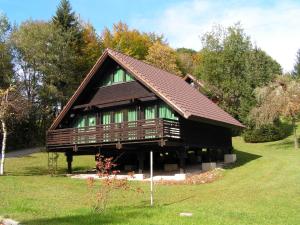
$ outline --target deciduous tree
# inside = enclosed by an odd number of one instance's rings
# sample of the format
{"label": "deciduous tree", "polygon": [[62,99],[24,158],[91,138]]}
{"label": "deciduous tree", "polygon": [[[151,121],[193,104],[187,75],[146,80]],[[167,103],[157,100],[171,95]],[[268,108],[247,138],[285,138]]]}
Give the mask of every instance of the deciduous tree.
{"label": "deciduous tree", "polygon": [[12,55],[11,48],[9,42],[8,42],[11,29],[11,27],[7,18],[5,15],[0,13],[0,88],[8,87],[10,83],[10,81],[13,75]]}
{"label": "deciduous tree", "polygon": [[1,130],[3,135],[2,142],[1,156],[0,171],[0,175],[4,175],[4,168],[5,158],[6,146],[7,136],[8,132],[7,125],[8,120],[13,119],[18,119],[22,117],[26,111],[26,102],[20,94],[16,89],[15,87],[11,86],[6,89],[0,89],[0,114]]}
{"label": "deciduous tree", "polygon": [[167,71],[174,74],[181,75],[181,72],[178,67],[177,62],[178,64],[178,59],[175,50],[164,44],[162,44],[158,42],[155,42],[149,49],[148,55],[146,57],[146,62],[147,62],[157,67]]}
{"label": "deciduous tree", "polygon": [[201,57],[196,71],[197,76],[204,81],[209,89],[210,95],[214,98],[218,99],[220,106],[235,117],[246,123],[249,112],[255,104],[255,98],[252,91],[257,87],[265,85],[279,73],[281,74],[281,69],[279,64],[264,52],[252,45],[250,37],[246,35],[241,26],[239,24],[225,29],[219,26],[215,27],[212,31],[207,33],[202,37],[203,45],[201,52]]}
{"label": "deciduous tree", "polygon": [[111,48],[138,59],[144,59],[148,53],[148,49],[152,46],[154,42],[163,42],[163,37],[157,35],[153,33],[143,33],[135,29],[129,29],[128,25],[124,23],[120,22],[113,25],[112,31],[107,28],[103,30],[101,37],[105,48]]}
{"label": "deciduous tree", "polygon": [[180,70],[183,74],[188,74],[186,73],[193,74],[194,74],[195,69],[198,57],[198,53],[194,50],[193,49],[181,48],[177,48],[176,51],[178,58],[178,66]]}
{"label": "deciduous tree", "polygon": [[294,130],[294,145],[297,150],[298,146],[298,140],[296,130],[296,120],[300,112],[300,84],[298,81],[294,80],[289,77],[278,77],[275,81],[264,87],[258,88],[255,91],[258,104],[252,111],[251,114],[252,118],[256,121],[257,126],[272,123],[277,119],[283,117],[289,119],[292,123]]}

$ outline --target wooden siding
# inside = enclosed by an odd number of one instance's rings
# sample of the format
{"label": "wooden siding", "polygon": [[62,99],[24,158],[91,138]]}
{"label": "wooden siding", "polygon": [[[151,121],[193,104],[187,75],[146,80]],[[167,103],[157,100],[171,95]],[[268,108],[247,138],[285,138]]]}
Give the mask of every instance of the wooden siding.
{"label": "wooden siding", "polygon": [[181,125],[182,139],[183,137],[184,142],[187,146],[191,146],[205,148],[231,148],[232,146],[231,131],[229,128],[221,127],[194,121],[186,120],[182,118]]}
{"label": "wooden siding", "polygon": [[89,103],[91,105],[99,105],[108,103],[113,102],[128,100],[146,97],[155,96],[151,92],[145,89],[142,85],[135,81],[130,81],[132,82],[123,83],[99,88],[98,90]]}

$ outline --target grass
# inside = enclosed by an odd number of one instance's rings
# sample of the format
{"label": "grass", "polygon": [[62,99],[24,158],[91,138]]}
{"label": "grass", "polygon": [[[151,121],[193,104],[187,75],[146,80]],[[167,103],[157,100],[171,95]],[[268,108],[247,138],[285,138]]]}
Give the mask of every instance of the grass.
{"label": "grass", "polygon": [[[89,196],[86,181],[80,180],[74,180],[63,176],[51,177],[47,175],[47,155],[43,152],[20,158],[8,159],[6,165],[7,176],[0,177],[0,216],[7,216],[20,221],[25,224],[40,225],[67,225],[82,224],[86,225],[103,224],[151,224],[155,225],[170,224],[235,224],[265,224],[269,225],[278,224],[290,225],[300,224],[300,151],[294,150],[292,137],[277,142],[258,144],[246,144],[238,137],[233,140],[239,162],[233,166],[226,168],[222,178],[210,184],[194,185],[155,185],[155,204],[153,208],[149,207],[149,188],[147,183],[133,183],[133,185],[141,187],[145,193],[126,192],[114,194],[107,210],[100,214],[95,213],[90,209]],[[94,164],[92,156],[82,156],[74,158],[74,169],[79,170],[92,167]],[[59,172],[63,173],[66,167],[65,157],[59,156]],[[179,217],[179,212],[193,212],[193,217]]]}

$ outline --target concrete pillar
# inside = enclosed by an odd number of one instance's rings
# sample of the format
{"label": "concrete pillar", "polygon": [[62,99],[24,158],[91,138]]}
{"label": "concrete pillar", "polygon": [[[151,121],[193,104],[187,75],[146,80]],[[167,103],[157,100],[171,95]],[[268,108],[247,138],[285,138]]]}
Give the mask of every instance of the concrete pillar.
{"label": "concrete pillar", "polygon": [[138,173],[141,174],[143,173],[144,165],[145,155],[143,151],[139,152],[138,152],[137,156],[138,160]]}
{"label": "concrete pillar", "polygon": [[69,151],[65,153],[67,162],[67,167],[69,175],[70,174],[72,174],[72,167],[73,155],[71,151]]}

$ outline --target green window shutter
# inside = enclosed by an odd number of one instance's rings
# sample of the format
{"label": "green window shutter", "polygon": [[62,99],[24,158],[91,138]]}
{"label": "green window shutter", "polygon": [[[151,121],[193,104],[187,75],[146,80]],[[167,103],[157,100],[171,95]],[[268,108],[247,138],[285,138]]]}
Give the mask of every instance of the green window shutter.
{"label": "green window shutter", "polygon": [[85,127],[85,118],[84,117],[80,117],[80,119],[79,117],[76,124],[76,128],[80,128]]}
{"label": "green window shutter", "polygon": [[121,111],[117,111],[119,112],[115,112],[114,117],[114,122],[117,123],[122,123],[123,121],[123,112]]}
{"label": "green window shutter", "polygon": [[133,121],[137,121],[137,110],[135,109],[129,109],[128,112],[128,120],[129,122]]}
{"label": "green window shutter", "polygon": [[110,112],[106,112],[102,114],[102,124],[110,124],[111,122],[111,117]]}
{"label": "green window shutter", "polygon": [[126,82],[134,81],[133,77],[129,74],[126,72],[125,79]]}
{"label": "green window shutter", "polygon": [[159,118],[166,118],[167,110],[167,109],[166,105],[160,105],[159,108]]}
{"label": "green window shutter", "polygon": [[113,82],[116,83],[124,82],[124,79],[125,71],[121,69],[117,69],[119,70],[116,70],[113,76]]}
{"label": "green window shutter", "polygon": [[96,116],[92,115],[93,116],[89,116],[88,119],[88,126],[96,126]]}
{"label": "green window shutter", "polygon": [[175,113],[169,106],[165,104],[161,104],[159,107],[159,118],[163,118],[175,120],[178,120],[178,118],[175,114]]}
{"label": "green window shutter", "polygon": [[145,110],[145,118],[146,120],[151,119],[155,119],[155,107],[153,106],[148,106],[150,107],[146,107]]}

